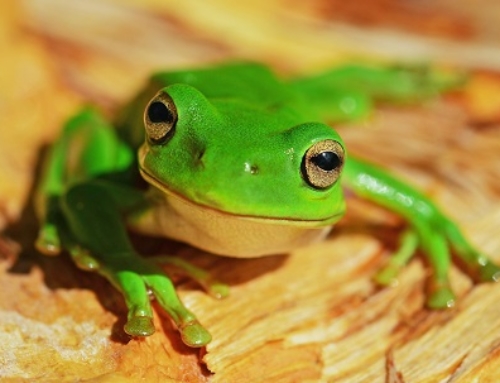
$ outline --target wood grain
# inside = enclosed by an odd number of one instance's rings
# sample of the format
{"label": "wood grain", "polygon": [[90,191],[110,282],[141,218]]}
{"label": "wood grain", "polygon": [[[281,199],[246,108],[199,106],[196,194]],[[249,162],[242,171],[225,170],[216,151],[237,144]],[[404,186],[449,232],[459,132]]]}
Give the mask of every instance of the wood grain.
{"label": "wood grain", "polygon": [[[315,70],[349,58],[432,61],[472,68],[475,73],[466,91],[455,97],[431,101],[422,106],[401,108],[380,107],[367,122],[339,128],[352,152],[386,166],[427,192],[458,222],[477,246],[500,262],[500,165],[500,98],[498,30],[484,27],[494,16],[465,10],[470,1],[461,2],[453,12],[466,34],[453,35],[453,19],[445,23],[447,33],[434,33],[428,22],[405,29],[382,14],[369,15],[369,27],[350,17],[335,18],[335,12],[321,13],[325,3],[258,0],[249,5],[221,0],[205,1],[101,1],[27,0],[0,6],[0,225],[4,229],[0,241],[0,379],[4,381],[186,382],[473,382],[496,382],[500,372],[500,287],[494,284],[474,285],[457,267],[452,270],[453,285],[460,298],[458,306],[448,311],[429,311],[423,307],[427,271],[425,263],[418,257],[404,270],[396,287],[380,289],[370,279],[388,256],[400,230],[399,218],[352,199],[348,217],[325,242],[289,254],[250,260],[237,260],[207,255],[185,245],[166,241],[137,240],[144,252],[177,254],[208,270],[231,287],[231,296],[220,302],[209,297],[191,281],[175,276],[182,299],[213,334],[213,342],[203,351],[184,347],[170,321],[157,310],[157,333],[144,340],[129,340],[122,331],[126,310],[119,294],[99,276],[80,271],[65,257],[46,258],[32,248],[37,226],[29,198],[44,146],[55,138],[64,120],[86,101],[97,104],[110,114],[131,96],[153,69],[205,64],[229,58],[245,58],[267,62],[285,74]],[[454,4],[442,0],[425,12],[439,12]],[[353,4],[348,14],[359,15]],[[408,12],[391,5],[394,12]]]}

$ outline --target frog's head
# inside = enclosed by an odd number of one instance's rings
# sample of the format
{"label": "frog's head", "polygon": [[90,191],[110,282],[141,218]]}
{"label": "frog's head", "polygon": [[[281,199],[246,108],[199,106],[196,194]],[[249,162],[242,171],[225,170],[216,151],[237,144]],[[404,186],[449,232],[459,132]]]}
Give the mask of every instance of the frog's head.
{"label": "frog's head", "polygon": [[173,194],[197,204],[229,214],[258,219],[270,219],[293,223],[298,221],[320,226],[336,222],[344,212],[345,206],[340,183],[340,178],[345,157],[343,142],[336,132],[325,124],[304,122],[299,113],[290,107],[278,104],[264,105],[246,100],[227,98],[209,99],[193,87],[183,84],[176,84],[165,88],[155,95],[146,107],[144,118],[146,139],[139,153],[140,170],[145,179],[168,194]]}

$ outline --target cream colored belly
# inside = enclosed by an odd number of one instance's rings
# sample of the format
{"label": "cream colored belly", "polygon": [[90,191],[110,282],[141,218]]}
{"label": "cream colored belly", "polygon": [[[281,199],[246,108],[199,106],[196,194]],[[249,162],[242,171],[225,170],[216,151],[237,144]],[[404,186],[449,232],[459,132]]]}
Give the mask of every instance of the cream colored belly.
{"label": "cream colored belly", "polygon": [[259,219],[235,216],[200,206],[174,196],[165,196],[156,203],[157,207],[138,220],[132,225],[138,230],[145,233],[164,236],[181,241],[215,254],[237,257],[257,257],[267,255],[285,253],[297,248],[323,239],[331,229],[331,225],[323,226],[316,222],[292,222],[284,220]]}

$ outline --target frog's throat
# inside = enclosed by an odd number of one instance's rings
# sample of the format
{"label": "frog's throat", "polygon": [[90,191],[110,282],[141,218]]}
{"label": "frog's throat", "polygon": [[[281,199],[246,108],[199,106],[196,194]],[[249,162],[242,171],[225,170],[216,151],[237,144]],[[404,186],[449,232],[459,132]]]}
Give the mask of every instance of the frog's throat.
{"label": "frog's throat", "polygon": [[247,220],[259,221],[271,224],[290,225],[297,225],[305,227],[321,227],[331,225],[339,221],[344,214],[343,211],[323,219],[310,219],[312,220],[283,217],[277,217],[255,216],[238,214],[218,209],[212,206],[198,203],[189,199],[182,195],[171,190],[163,183],[151,174],[139,164],[139,170],[142,177],[150,184],[168,196],[180,199],[189,204],[195,205],[204,209],[210,210],[222,215],[232,216]]}

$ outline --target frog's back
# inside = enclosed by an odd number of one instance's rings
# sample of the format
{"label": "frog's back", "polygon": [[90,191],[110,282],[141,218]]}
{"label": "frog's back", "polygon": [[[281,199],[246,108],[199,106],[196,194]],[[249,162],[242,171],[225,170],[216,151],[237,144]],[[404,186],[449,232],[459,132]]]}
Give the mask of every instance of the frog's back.
{"label": "frog's back", "polygon": [[247,101],[255,105],[266,106],[278,103],[288,102],[292,95],[289,88],[265,65],[251,62],[231,62],[220,65],[192,70],[187,70],[168,72],[160,72],[152,76],[152,81],[162,87],[177,83],[182,83],[190,85],[197,89],[209,99],[217,99],[236,98],[242,101]]}

